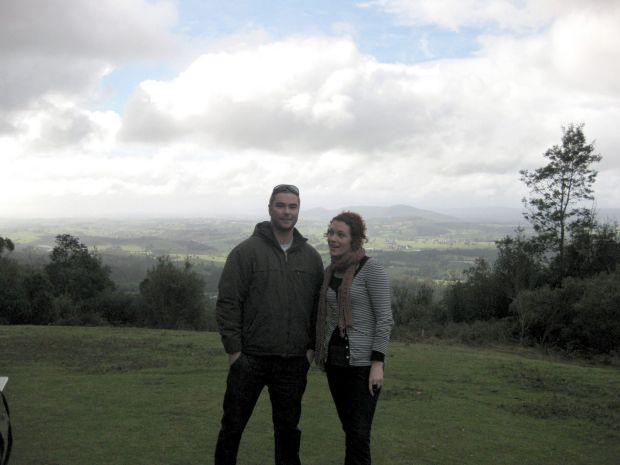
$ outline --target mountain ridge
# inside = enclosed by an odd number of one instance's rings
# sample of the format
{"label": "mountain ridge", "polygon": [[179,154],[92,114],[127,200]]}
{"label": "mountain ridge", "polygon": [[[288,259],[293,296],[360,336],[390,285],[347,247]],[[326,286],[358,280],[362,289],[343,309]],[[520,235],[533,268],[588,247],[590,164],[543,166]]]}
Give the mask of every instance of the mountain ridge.
{"label": "mountain ridge", "polygon": [[422,209],[406,205],[400,204],[385,207],[385,206],[360,205],[350,206],[334,209],[327,209],[323,207],[317,207],[306,210],[302,213],[304,219],[311,220],[329,220],[343,211],[351,211],[360,214],[365,220],[376,219],[410,218],[412,217],[426,219],[434,221],[442,221],[447,222],[462,221],[459,218],[430,210]]}
{"label": "mountain ridge", "polygon": [[[416,218],[430,220],[436,222],[459,222],[509,224],[522,225],[528,224],[523,215],[523,209],[519,208],[491,206],[458,208],[440,208],[432,210],[419,208],[402,204],[387,206],[358,205],[332,209],[321,207],[311,208],[302,212],[302,219],[327,221],[343,211],[352,211],[358,213],[366,220],[375,219]],[[620,208],[599,208],[596,213],[600,223],[620,222]]]}

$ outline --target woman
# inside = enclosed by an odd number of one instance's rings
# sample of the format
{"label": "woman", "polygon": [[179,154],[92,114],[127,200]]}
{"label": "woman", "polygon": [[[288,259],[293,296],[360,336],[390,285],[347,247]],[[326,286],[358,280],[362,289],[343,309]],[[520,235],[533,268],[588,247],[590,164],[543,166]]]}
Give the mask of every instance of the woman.
{"label": "woman", "polygon": [[331,219],[326,235],[332,263],[327,267],[320,295],[317,323],[316,363],[326,371],[328,382],[346,438],[345,465],[371,465],[370,442],[371,425],[377,401],[384,381],[384,360],[393,323],[388,279],[384,269],[377,261],[367,256],[362,245],[367,240],[365,223],[358,213],[344,212]]}

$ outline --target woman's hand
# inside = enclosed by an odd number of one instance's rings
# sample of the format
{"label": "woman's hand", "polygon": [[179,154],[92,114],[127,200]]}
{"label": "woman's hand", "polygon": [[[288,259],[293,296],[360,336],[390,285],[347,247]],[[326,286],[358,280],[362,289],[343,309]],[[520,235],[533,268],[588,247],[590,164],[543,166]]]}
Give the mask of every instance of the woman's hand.
{"label": "woman's hand", "polygon": [[384,380],[384,375],[383,362],[379,361],[373,361],[371,365],[368,388],[369,386],[369,391],[372,397],[382,388]]}

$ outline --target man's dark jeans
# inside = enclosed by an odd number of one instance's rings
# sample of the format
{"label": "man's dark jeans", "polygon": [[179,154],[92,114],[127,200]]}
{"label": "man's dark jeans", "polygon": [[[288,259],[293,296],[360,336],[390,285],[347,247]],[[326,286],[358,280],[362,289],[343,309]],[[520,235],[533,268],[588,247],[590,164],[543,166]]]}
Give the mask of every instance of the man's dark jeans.
{"label": "man's dark jeans", "polygon": [[370,371],[370,366],[361,367],[349,366],[345,367],[326,365],[326,372],[331,394],[334,400],[339,418],[345,433],[346,448],[344,465],[371,465],[370,443],[372,422],[379,395],[378,391],[371,397],[368,387],[368,383]]}
{"label": "man's dark jeans", "polygon": [[227,382],[227,388],[224,399],[224,412],[215,453],[215,465],[235,465],[242,434],[252,413],[263,388],[267,385],[271,401],[275,443],[275,465],[300,465],[299,453],[301,432],[297,427],[301,416],[301,401],[306,387],[309,364],[306,357],[287,358],[277,357],[260,357],[243,354],[230,367]]}

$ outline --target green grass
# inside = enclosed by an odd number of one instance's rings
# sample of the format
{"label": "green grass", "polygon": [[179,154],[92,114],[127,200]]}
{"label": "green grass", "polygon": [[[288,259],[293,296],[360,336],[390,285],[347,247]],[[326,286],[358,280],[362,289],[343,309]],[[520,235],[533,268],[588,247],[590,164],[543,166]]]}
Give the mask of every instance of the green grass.
{"label": "green grass", "polygon": [[[0,326],[0,375],[10,376],[6,392],[11,406],[14,431],[14,448],[11,465],[152,465],[211,464],[218,429],[227,368],[218,335],[210,333],[137,329]],[[467,348],[457,346],[393,343],[386,367],[386,386],[378,405],[373,432],[374,465],[548,465],[619,464],[620,453],[620,371],[614,368],[576,364],[496,350]],[[302,462],[307,465],[338,465],[342,463],[343,438],[323,374],[314,368],[310,372],[302,419]],[[273,462],[270,405],[264,392],[243,438],[238,465],[265,465]]]}

